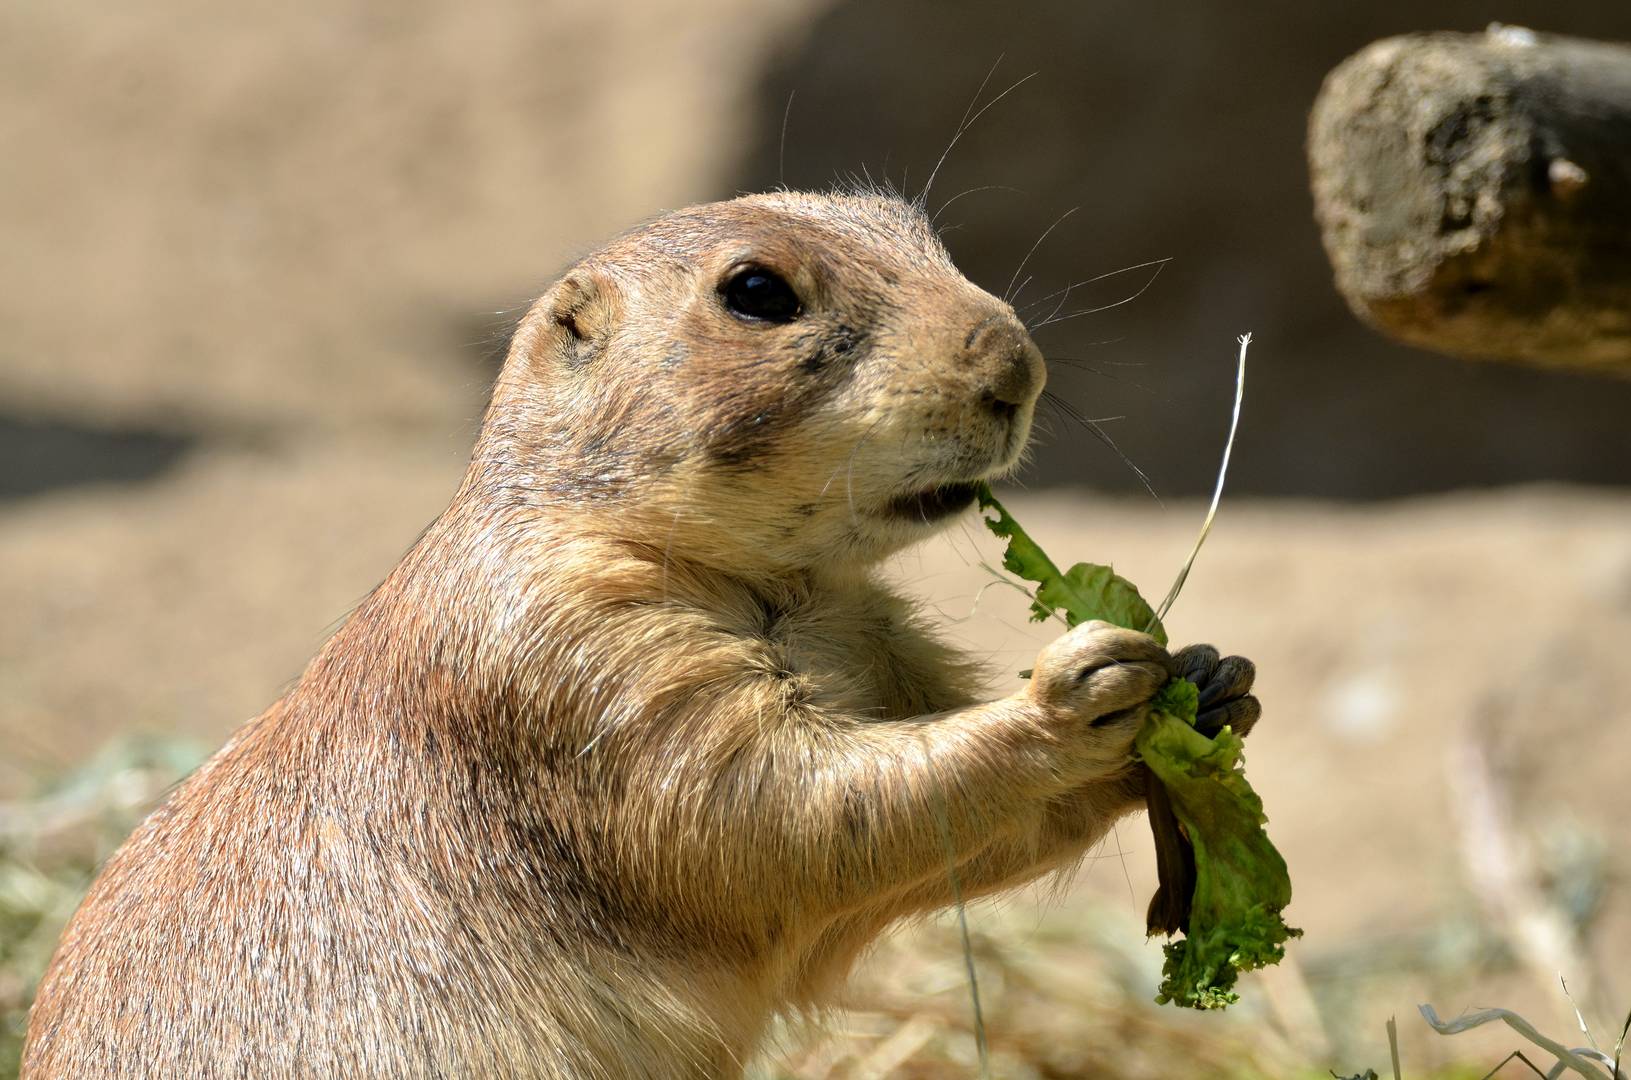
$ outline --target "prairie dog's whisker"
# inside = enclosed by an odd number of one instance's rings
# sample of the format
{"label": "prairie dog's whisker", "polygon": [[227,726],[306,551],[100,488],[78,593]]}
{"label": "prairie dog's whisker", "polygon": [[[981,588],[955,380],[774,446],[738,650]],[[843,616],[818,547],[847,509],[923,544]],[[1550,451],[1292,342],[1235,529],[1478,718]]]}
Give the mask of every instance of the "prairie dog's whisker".
{"label": "prairie dog's whisker", "polygon": [[[1116,455],[1125,466],[1133,472],[1142,485],[1159,504],[1161,500],[1148,477],[1119,447],[1102,427],[1101,420],[1088,417],[1077,408],[1052,391],[1044,390],[1040,398],[1053,406],[1062,416],[1079,424]],[[1103,418],[1107,420],[1120,418]]]}

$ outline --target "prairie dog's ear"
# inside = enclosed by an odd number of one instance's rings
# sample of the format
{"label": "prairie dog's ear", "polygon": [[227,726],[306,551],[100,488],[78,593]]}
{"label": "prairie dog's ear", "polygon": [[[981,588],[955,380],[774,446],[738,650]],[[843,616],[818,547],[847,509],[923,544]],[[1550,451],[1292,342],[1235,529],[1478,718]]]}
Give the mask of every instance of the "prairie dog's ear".
{"label": "prairie dog's ear", "polygon": [[569,273],[544,297],[545,319],[544,333],[552,351],[567,365],[577,366],[589,363],[605,347],[617,314],[619,297],[615,283],[604,273],[578,267]]}

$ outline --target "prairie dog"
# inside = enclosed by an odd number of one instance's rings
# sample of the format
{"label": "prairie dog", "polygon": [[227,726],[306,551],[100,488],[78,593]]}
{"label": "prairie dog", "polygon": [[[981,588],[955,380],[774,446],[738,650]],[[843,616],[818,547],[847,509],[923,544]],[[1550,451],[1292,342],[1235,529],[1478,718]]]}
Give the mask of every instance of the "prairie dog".
{"label": "prairie dog", "polygon": [[[1009,696],[983,701],[976,672],[875,576],[884,557],[933,533],[974,503],[976,481],[1005,473],[1019,459],[1044,380],[1044,360],[1012,309],[961,276],[917,206],[880,194],[772,193],[682,210],[635,229],[577,264],[532,307],[515,334],[466,476],[448,509],[315,657],[297,684],[177,789],[109,861],[66,932],[32,1010],[23,1077],[719,1077],[739,1074],[776,1011],[823,1001],[864,946],[897,919],[950,904],[949,856],[965,896],[988,895],[1070,863],[1143,798],[1131,745],[1149,698],[1180,664],[1148,636],[1094,622],[1064,634],[1040,653],[1032,679]],[[1226,706],[1256,718],[1248,680],[1228,688]]]}

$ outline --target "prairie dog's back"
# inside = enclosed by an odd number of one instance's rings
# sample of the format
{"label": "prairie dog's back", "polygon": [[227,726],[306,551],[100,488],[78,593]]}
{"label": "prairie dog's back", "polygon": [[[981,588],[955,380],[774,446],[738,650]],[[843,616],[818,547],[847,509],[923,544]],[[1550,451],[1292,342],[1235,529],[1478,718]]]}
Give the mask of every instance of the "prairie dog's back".
{"label": "prairie dog's back", "polygon": [[[718,1037],[698,1038],[712,1023],[690,1003],[674,999],[629,953],[606,896],[581,877],[561,818],[573,815],[569,793],[547,790],[550,748],[508,744],[492,720],[506,707],[480,691],[463,701],[448,669],[412,689],[394,685],[402,658],[380,644],[392,612],[390,581],[337,635],[290,695],[246,728],[169,798],[109,861],[64,937],[32,1012],[25,1075],[42,1077],[287,1076],[332,1077],[682,1075],[717,1075]],[[645,1013],[668,1047],[637,1069],[652,1040],[630,1038],[615,1017],[626,1008]],[[625,1062],[631,1071],[598,1069],[603,1061]]]}

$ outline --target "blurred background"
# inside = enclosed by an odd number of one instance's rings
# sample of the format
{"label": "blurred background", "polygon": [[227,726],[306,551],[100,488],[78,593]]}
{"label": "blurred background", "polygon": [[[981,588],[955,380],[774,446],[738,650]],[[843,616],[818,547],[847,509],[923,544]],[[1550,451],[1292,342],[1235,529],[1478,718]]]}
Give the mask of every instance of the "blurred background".
{"label": "blurred background", "polygon": [[[94,866],[168,783],[269,702],[446,502],[458,480],[512,321],[559,270],[616,232],[664,209],[776,185],[821,187],[854,173],[918,191],[992,66],[984,101],[1032,72],[956,145],[934,183],[949,248],[972,279],[1000,293],[1024,264],[1022,305],[1082,279],[1168,258],[1076,290],[1072,309],[1133,301],[1038,332],[1063,408],[1044,413],[1035,462],[1010,505],[1055,556],[1106,561],[1159,594],[1189,549],[1227,427],[1236,333],[1256,333],[1243,425],[1223,516],[1168,627],[1256,659],[1268,718],[1251,740],[1251,772],[1297,887],[1289,920],[1307,931],[1284,966],[1250,981],[1228,1015],[1189,1016],[1150,1006],[1161,954],[1141,933],[1155,868],[1145,825],[1135,818],[1069,882],[969,911],[996,1074],[1055,1077],[1284,1076],[1388,1070],[1384,1021],[1397,1015],[1408,1077],[1481,1075],[1517,1046],[1509,1032],[1433,1035],[1414,1007],[1512,1006],[1569,1043],[1585,1041],[1556,979],[1561,971],[1597,1037],[1612,1040],[1631,1000],[1626,846],[1631,711],[1623,695],[1631,625],[1631,383],[1457,361],[1390,345],[1353,320],[1333,289],[1306,192],[1305,116],[1326,70],[1376,37],[1414,30],[1478,30],[1494,19],[1562,33],[1631,39],[1625,0],[1314,4],[1051,0],[1005,9],[971,0],[696,0],[608,5],[345,0],[320,6],[15,1],[0,7],[0,832],[0,1071],[13,1054],[31,984]],[[901,933],[866,963],[849,1013],[787,1032],[761,1066],[764,1076],[972,1075],[975,1057],[960,947],[949,923]],[[895,570],[1007,684],[1052,631],[1026,625],[1020,598],[987,586],[996,549],[972,522],[901,560]],[[1160,499],[1070,414],[1099,420]]]}

